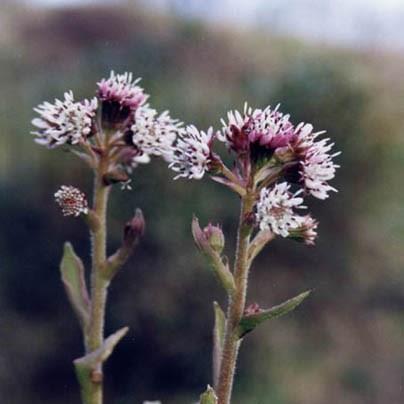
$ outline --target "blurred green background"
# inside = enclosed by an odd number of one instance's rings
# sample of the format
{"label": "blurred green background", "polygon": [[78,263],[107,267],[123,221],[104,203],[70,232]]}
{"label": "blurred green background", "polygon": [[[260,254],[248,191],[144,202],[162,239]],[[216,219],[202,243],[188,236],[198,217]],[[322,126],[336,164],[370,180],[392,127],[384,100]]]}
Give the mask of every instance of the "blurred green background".
{"label": "blurred green background", "polygon": [[[0,282],[0,402],[10,404],[79,403],[79,397],[71,361],[82,354],[80,331],[60,284],[58,268],[63,242],[69,239],[87,263],[89,243],[85,226],[78,220],[62,217],[51,196],[61,184],[73,184],[91,193],[91,174],[79,160],[59,149],[51,151],[33,144],[30,121],[34,115],[32,108],[44,100],[52,100],[70,88],[79,97],[92,97],[96,82],[113,69],[118,72],[130,71],[141,78],[153,106],[200,128],[219,127],[220,119],[230,109],[242,107],[244,100],[258,107],[281,102],[283,111],[291,112],[293,122],[312,122],[317,130],[326,129],[342,153],[338,160],[342,166],[333,184],[341,191],[325,202],[308,201],[312,212],[320,221],[320,237],[314,249],[290,241],[276,240],[258,257],[251,276],[249,301],[271,306],[312,287],[316,291],[295,313],[264,325],[246,339],[242,348],[233,404],[396,404],[404,402],[404,183],[402,175],[404,164],[404,55],[383,49],[357,50],[305,43],[301,40],[267,34],[160,14],[131,5],[98,5],[49,9],[8,1],[0,6]],[[147,232],[135,255],[111,285],[106,334],[126,324],[131,330],[106,365],[106,403],[137,404],[146,399],[161,399],[164,404],[190,404],[211,381],[211,328],[213,321],[212,300],[225,304],[224,295],[194,248],[190,233],[191,214],[196,213],[204,224],[209,220],[223,224],[229,254],[233,251],[238,209],[237,197],[210,181],[172,181],[173,174],[161,160],[135,170],[132,192],[114,190],[109,218],[111,252],[119,245],[123,223],[131,216],[135,207],[142,207],[147,220]]]}

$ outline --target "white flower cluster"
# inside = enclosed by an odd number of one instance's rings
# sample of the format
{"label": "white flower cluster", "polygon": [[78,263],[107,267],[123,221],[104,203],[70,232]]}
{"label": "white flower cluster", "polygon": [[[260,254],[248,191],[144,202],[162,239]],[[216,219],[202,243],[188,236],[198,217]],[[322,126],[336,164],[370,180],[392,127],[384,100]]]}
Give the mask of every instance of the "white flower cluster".
{"label": "white flower cluster", "polygon": [[292,229],[296,229],[301,226],[303,217],[295,214],[294,209],[306,208],[302,204],[304,199],[298,195],[302,192],[300,191],[293,194],[289,191],[290,185],[285,182],[279,184],[275,184],[271,189],[265,188],[261,189],[260,198],[257,204],[257,208],[256,217],[261,230],[269,230],[278,235],[283,237],[287,237]]}
{"label": "white flower cluster", "polygon": [[186,127],[185,131],[178,136],[171,158],[170,167],[179,174],[174,178],[176,179],[182,177],[192,179],[201,179],[206,171],[208,170],[211,156],[211,146],[214,136],[213,128],[209,128],[207,132],[199,131],[195,126],[191,125]]}
{"label": "white flower cluster", "polygon": [[134,157],[134,163],[147,163],[150,159],[149,155],[160,156],[169,161],[173,151],[172,145],[179,134],[183,134],[182,122],[171,118],[168,111],[165,111],[159,115],[156,110],[146,105],[136,110],[135,117],[135,122],[131,127],[133,143],[140,152],[138,156]]}
{"label": "white flower cluster", "polygon": [[329,139],[322,139],[321,141],[315,142],[307,149],[304,159],[301,164],[301,174],[306,190],[315,197],[322,200],[327,199],[330,191],[337,192],[335,188],[329,185],[328,181],[334,178],[336,169],[340,165],[335,164],[332,159],[336,156],[340,154],[339,152],[332,154],[329,153],[334,143],[328,144]]}
{"label": "white flower cluster", "polygon": [[64,101],[55,99],[55,103],[44,102],[34,109],[40,116],[33,119],[31,123],[39,129],[32,132],[36,137],[35,141],[40,144],[51,148],[66,144],[77,144],[85,140],[91,134],[93,122],[97,108],[97,99],[95,98],[81,102],[75,102],[72,91],[64,93]]}

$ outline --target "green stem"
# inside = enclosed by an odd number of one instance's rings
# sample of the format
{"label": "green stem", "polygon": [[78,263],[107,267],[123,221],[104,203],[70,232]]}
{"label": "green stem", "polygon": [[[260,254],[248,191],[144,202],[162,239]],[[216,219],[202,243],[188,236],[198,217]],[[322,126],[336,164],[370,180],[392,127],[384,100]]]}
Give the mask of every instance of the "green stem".
{"label": "green stem", "polygon": [[[91,307],[90,322],[88,328],[85,333],[85,345],[87,354],[96,350],[103,344],[104,337],[105,310],[107,294],[108,281],[104,279],[101,272],[106,259],[106,231],[107,205],[109,193],[109,186],[103,185],[103,179],[104,163],[102,158],[95,173],[93,209],[99,220],[99,224],[95,229],[91,231],[92,251],[91,292]],[[103,374],[102,363],[91,374],[89,374],[87,380],[81,380],[82,390],[82,399],[84,404],[103,404]]]}
{"label": "green stem", "polygon": [[225,336],[223,348],[217,392],[218,398],[218,404],[230,404],[234,377],[236,366],[240,341],[237,333],[238,325],[242,317],[245,308],[248,278],[248,250],[250,239],[251,229],[249,225],[245,223],[245,219],[251,212],[253,207],[254,199],[251,194],[247,193],[247,195],[242,199],[237,239],[237,245],[234,274],[236,287],[235,291],[229,298]]}

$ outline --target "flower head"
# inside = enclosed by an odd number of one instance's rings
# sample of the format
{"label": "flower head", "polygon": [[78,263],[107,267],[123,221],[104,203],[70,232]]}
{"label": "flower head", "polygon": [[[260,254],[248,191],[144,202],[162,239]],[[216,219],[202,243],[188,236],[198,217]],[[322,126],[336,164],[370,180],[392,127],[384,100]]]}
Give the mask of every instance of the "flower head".
{"label": "flower head", "polygon": [[177,136],[183,132],[182,123],[175,119],[171,118],[167,110],[157,116],[157,111],[147,106],[145,106],[138,109],[135,114],[135,121],[131,128],[131,139],[135,148],[140,152],[134,158],[135,163],[140,162],[148,162],[146,156],[152,155],[157,156],[162,156],[169,161],[172,151],[172,146]]}
{"label": "flower head", "polygon": [[143,89],[136,84],[142,79],[138,78],[133,81],[132,73],[116,74],[112,70],[108,79],[102,79],[98,84],[97,82],[98,90],[97,94],[101,101],[117,102],[123,107],[127,107],[132,111],[136,109],[144,103],[148,96],[145,94]]}
{"label": "flower head", "polygon": [[72,91],[64,93],[64,101],[56,99],[54,103],[45,102],[34,109],[40,116],[32,120],[32,124],[38,128],[37,130],[32,132],[36,137],[35,141],[40,144],[51,148],[66,144],[77,144],[87,139],[91,134],[93,130],[93,121],[96,114],[97,104],[97,99],[87,100],[80,102],[75,102]]}
{"label": "flower head", "polygon": [[211,145],[214,138],[213,128],[209,128],[207,132],[199,131],[195,126],[191,125],[192,126],[187,126],[185,131],[179,135],[171,158],[170,168],[179,173],[174,179],[181,177],[192,179],[201,179],[205,172],[209,170],[209,165],[211,161]]}
{"label": "flower head", "polygon": [[275,234],[285,237],[289,235],[290,230],[298,227],[301,222],[301,216],[295,214],[294,208],[306,208],[302,205],[303,201],[303,198],[299,197],[300,191],[293,194],[289,191],[290,185],[285,182],[279,184],[275,184],[272,189],[263,188],[260,193],[260,198],[257,204],[256,218],[261,230],[270,230]]}
{"label": "flower head", "polygon": [[222,120],[223,127],[220,139],[226,143],[228,147],[238,152],[248,151],[252,145],[260,146],[270,150],[287,145],[294,136],[294,128],[289,119],[289,115],[284,115],[278,110],[279,105],[273,109],[270,105],[263,109],[253,109],[245,103],[243,115],[238,111],[232,111],[228,112],[228,122]]}
{"label": "flower head", "polygon": [[334,163],[332,159],[340,153],[329,154],[330,149],[332,148],[333,144],[327,144],[328,139],[324,139],[314,143],[307,151],[304,159],[302,160],[300,173],[306,190],[313,196],[319,199],[326,199],[331,191],[338,192],[335,188],[329,185],[328,181],[334,178],[336,169],[340,166]]}
{"label": "flower head", "polygon": [[148,97],[142,88],[136,84],[140,81],[140,78],[133,80],[132,73],[116,74],[112,70],[108,79],[103,79],[97,83],[98,88],[97,95],[102,102],[102,114],[103,122],[109,125],[113,125],[126,122],[126,121],[135,110],[145,103]]}
{"label": "flower head", "polygon": [[61,187],[54,195],[56,201],[61,208],[64,216],[73,216],[77,217],[81,214],[88,214],[88,205],[87,200],[85,194],[78,189],[72,186],[68,186],[62,185]]}

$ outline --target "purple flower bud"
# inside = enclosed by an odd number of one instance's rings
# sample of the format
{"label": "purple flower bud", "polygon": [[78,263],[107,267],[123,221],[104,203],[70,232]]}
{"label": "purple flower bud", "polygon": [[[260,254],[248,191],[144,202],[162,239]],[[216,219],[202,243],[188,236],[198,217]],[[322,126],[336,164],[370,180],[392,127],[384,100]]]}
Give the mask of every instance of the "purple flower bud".
{"label": "purple flower bud", "polygon": [[199,225],[198,219],[194,216],[192,223],[192,231],[195,242],[198,248],[204,253],[210,255],[212,251],[220,254],[223,250],[225,242],[225,239],[222,231],[219,226],[215,226],[210,223],[202,230]]}
{"label": "purple flower bud", "polygon": [[135,244],[145,232],[145,222],[143,214],[140,209],[136,209],[135,215],[130,221],[126,223],[124,230],[124,239],[123,241],[125,246],[129,247]]}

